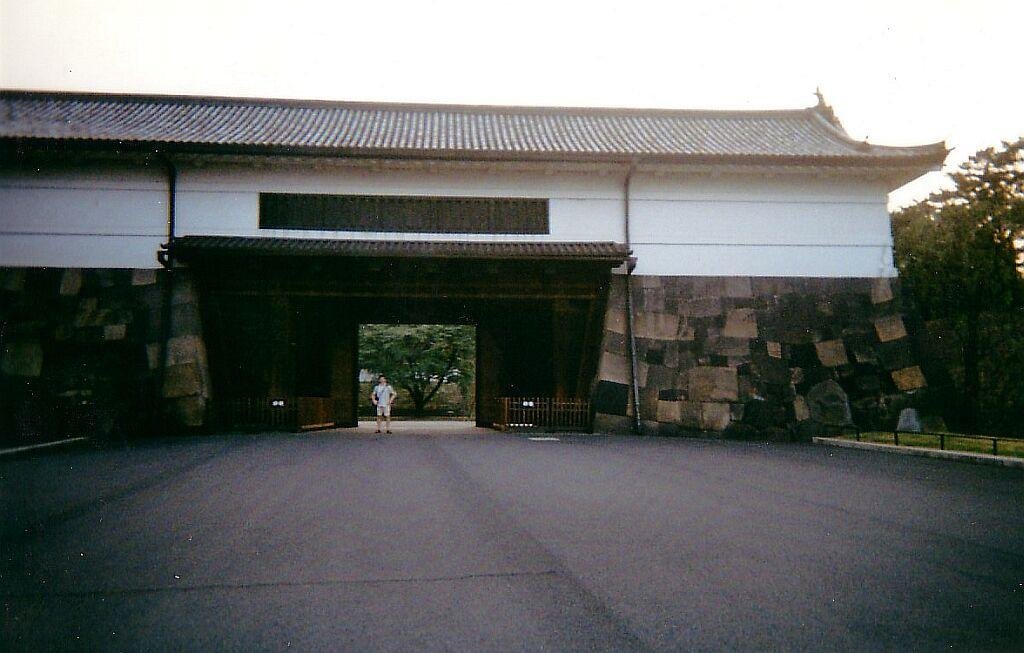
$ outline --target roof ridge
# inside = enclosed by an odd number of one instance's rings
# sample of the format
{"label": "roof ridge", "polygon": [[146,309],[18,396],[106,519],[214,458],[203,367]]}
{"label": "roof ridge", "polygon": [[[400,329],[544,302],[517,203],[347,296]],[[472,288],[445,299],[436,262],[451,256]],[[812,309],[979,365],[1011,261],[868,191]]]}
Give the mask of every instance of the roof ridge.
{"label": "roof ridge", "polygon": [[231,96],[214,96],[178,94],[115,93],[103,92],[0,88],[0,99],[79,101],[122,103],[141,103],[191,105],[224,105],[282,107],[300,109],[323,108],[408,111],[445,111],[455,113],[503,113],[532,115],[539,114],[637,116],[752,116],[798,116],[809,111],[814,111],[816,107],[757,109],[701,109],[691,108],[527,105],[472,104],[359,100],[341,100]]}

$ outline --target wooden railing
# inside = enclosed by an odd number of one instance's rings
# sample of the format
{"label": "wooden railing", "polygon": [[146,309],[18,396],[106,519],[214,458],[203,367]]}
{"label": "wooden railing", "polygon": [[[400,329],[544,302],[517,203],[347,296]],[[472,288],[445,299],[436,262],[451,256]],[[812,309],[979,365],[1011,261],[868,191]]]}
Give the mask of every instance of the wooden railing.
{"label": "wooden railing", "polygon": [[293,431],[337,426],[340,406],[337,399],[325,397],[246,397],[221,399],[215,402],[217,420],[222,427],[244,430],[270,430]]}
{"label": "wooden railing", "polygon": [[501,417],[496,427],[503,430],[586,431],[590,431],[590,399],[558,399],[547,397],[498,397],[501,408]]}

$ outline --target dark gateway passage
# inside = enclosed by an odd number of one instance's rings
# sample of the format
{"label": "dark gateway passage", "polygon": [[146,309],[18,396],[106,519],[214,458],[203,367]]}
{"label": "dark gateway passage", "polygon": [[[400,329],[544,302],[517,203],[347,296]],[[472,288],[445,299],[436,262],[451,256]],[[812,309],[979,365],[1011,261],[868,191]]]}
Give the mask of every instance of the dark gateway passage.
{"label": "dark gateway passage", "polygon": [[179,240],[177,252],[191,270],[199,291],[212,378],[214,414],[222,427],[290,429],[357,425],[358,388],[357,336],[359,323],[440,323],[476,325],[477,333],[476,421],[479,426],[493,426],[499,417],[501,396],[534,396],[571,399],[590,397],[597,369],[610,269],[625,258],[623,247],[608,243],[444,243],[294,240],[253,238],[186,237]]}

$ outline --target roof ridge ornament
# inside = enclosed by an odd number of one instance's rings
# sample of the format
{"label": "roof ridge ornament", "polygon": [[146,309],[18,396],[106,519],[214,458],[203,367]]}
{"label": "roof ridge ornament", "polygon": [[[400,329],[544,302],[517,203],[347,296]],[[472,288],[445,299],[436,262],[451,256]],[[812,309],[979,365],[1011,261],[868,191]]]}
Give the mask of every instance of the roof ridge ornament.
{"label": "roof ridge ornament", "polygon": [[819,85],[815,90],[815,94],[817,98],[817,103],[814,109],[832,125],[836,128],[843,134],[849,136],[836,115],[833,109],[825,100]]}

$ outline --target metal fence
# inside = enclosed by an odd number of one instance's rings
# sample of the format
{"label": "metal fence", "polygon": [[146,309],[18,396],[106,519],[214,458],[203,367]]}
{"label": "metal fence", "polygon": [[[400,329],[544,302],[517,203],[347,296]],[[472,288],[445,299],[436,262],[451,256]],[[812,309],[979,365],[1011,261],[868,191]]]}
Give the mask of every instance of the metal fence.
{"label": "metal fence", "polygon": [[[952,433],[906,431],[892,430],[893,444],[900,447],[900,436],[926,436],[937,437],[940,451],[946,449],[947,440],[958,440],[965,439],[972,440],[991,441],[991,451],[992,455],[999,455],[999,451],[998,444],[1000,441],[1010,443],[1020,444],[1024,445],[1024,439],[970,434]],[[860,441],[860,435],[858,432],[856,440]]]}
{"label": "metal fence", "polygon": [[547,397],[499,397],[501,408],[500,423],[495,425],[502,430],[531,430],[536,429],[552,431],[581,431],[586,432],[590,430],[591,420],[589,399],[559,399]]}

